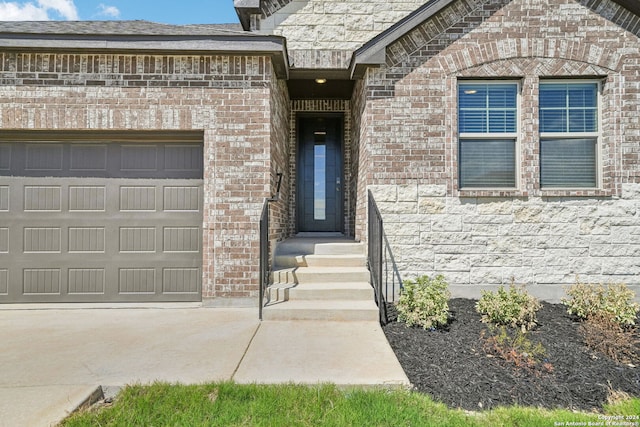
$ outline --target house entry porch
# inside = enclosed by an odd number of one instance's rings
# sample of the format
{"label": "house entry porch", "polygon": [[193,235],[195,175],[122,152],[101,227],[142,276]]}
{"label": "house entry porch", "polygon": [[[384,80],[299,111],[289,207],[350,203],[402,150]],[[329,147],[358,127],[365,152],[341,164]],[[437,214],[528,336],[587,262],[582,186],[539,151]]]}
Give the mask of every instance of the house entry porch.
{"label": "house entry porch", "polygon": [[274,270],[272,274],[272,284],[267,290],[268,303],[263,310],[263,319],[268,320],[333,320],[378,321],[378,309],[374,300],[373,289],[370,284],[370,273],[366,266],[365,244],[346,237],[307,237],[297,236],[279,243],[274,252]]}

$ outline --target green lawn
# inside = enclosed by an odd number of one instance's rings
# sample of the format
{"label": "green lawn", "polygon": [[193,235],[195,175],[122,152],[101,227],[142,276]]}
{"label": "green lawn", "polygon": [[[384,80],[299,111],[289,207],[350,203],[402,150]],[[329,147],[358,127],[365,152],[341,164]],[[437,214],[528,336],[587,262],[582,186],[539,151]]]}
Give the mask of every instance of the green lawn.
{"label": "green lawn", "polygon": [[[504,408],[472,414],[459,410],[448,409],[445,405],[433,402],[427,395],[402,390],[364,389],[356,388],[344,389],[331,385],[306,386],[298,385],[241,385],[225,382],[200,385],[173,385],[161,383],[145,386],[136,385],[126,387],[118,396],[112,405],[90,409],[74,415],[64,422],[63,426],[275,426],[413,426],[426,427],[461,426],[554,426],[601,422],[606,425],[603,415],[578,413],[562,410],[552,411],[518,407]],[[606,415],[627,415],[640,414],[640,399],[635,398],[605,407]]]}

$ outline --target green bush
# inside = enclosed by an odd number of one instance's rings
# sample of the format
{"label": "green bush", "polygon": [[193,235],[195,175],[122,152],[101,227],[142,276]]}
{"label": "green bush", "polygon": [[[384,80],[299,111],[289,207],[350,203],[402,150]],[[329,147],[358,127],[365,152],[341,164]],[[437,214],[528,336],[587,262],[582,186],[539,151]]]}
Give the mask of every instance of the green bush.
{"label": "green bush", "polygon": [[412,280],[405,280],[403,283],[404,286],[397,304],[398,314],[398,320],[404,322],[409,326],[417,325],[427,329],[436,328],[439,326],[446,325],[449,315],[448,299],[450,298],[450,293],[448,290],[448,285],[443,276],[439,275],[432,279],[428,275],[424,275]]}
{"label": "green bush", "polygon": [[640,309],[640,305],[634,302],[635,293],[624,284],[611,284],[606,287],[602,285],[576,283],[567,290],[567,294],[570,298],[565,298],[561,300],[568,308],[568,313],[575,315],[582,319],[586,319],[596,316],[600,318],[608,316],[622,326],[633,326],[636,322],[637,313]]}
{"label": "green bush", "polygon": [[482,315],[482,322],[521,328],[523,332],[532,329],[536,326],[536,313],[542,306],[536,298],[528,294],[524,288],[511,284],[507,291],[502,285],[497,291],[482,291],[480,300],[476,304],[476,310]]}

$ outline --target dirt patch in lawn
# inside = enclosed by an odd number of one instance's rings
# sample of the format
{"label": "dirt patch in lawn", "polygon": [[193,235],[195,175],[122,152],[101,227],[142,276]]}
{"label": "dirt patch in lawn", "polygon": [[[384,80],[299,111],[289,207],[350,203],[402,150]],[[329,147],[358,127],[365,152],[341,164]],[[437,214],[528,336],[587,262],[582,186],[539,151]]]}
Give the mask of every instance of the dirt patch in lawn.
{"label": "dirt patch in lawn", "polygon": [[[449,303],[452,320],[445,330],[429,331],[414,327],[410,328],[396,321],[397,316],[393,305],[388,306],[390,321],[383,329],[409,379],[415,388],[450,406],[471,410],[491,409],[500,406],[515,405],[582,410],[600,410],[611,392],[624,392],[640,398],[640,368],[633,365],[618,363],[587,348],[578,332],[579,322],[568,315],[564,305],[544,303],[537,315],[539,326],[527,335],[533,343],[540,343],[545,349],[544,359],[536,369],[516,368],[514,364],[487,353],[482,336],[483,330],[486,337],[490,332],[488,326],[480,322],[480,316],[475,310],[475,300],[461,299],[451,299]],[[543,362],[551,364],[552,370],[541,369]]]}

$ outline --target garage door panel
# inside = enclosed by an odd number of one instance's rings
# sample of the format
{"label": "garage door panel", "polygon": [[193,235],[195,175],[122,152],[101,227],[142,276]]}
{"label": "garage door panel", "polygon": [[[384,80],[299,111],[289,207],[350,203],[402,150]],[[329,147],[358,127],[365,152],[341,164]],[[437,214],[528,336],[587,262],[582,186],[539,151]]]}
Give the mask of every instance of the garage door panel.
{"label": "garage door panel", "polygon": [[8,269],[4,268],[0,268],[0,295],[8,295],[9,272]]}
{"label": "garage door panel", "polygon": [[10,190],[9,186],[0,186],[0,212],[4,212],[9,211],[9,200]]}
{"label": "garage door panel", "polygon": [[61,268],[27,268],[23,270],[23,293],[25,296],[30,295],[60,295],[61,291]]}
{"label": "garage door panel", "polygon": [[196,253],[200,251],[200,238],[201,234],[198,227],[164,227],[163,232],[163,248],[164,252],[189,252]]}
{"label": "garage door panel", "polygon": [[119,251],[122,253],[147,253],[156,251],[156,227],[120,227],[119,234],[120,243],[119,246]]}
{"label": "garage door panel", "polygon": [[105,186],[89,186],[69,185],[69,212],[105,212],[106,208],[106,190]]}
{"label": "garage door panel", "polygon": [[119,285],[118,290],[120,294],[154,294],[156,291],[156,268],[149,268],[135,267],[133,268],[121,268],[119,271]]}
{"label": "garage door panel", "polygon": [[156,186],[120,186],[120,211],[157,211],[156,202]]}
{"label": "garage door panel", "polygon": [[75,144],[70,146],[70,171],[81,172],[100,172],[105,173],[107,170],[107,144]]}
{"label": "garage door panel", "polygon": [[164,203],[163,207],[164,211],[185,212],[200,212],[200,204],[201,196],[199,192],[200,188],[196,186],[185,186],[181,187],[171,186],[164,186],[163,190],[164,200],[163,198]]}
{"label": "garage door panel", "polygon": [[62,144],[43,143],[39,144],[26,144],[26,154],[25,171],[50,172],[59,172],[63,170],[64,154],[64,147]]}
{"label": "garage door panel", "polygon": [[163,289],[163,293],[167,293],[174,294],[178,293],[187,294],[198,294],[200,291],[200,280],[201,274],[199,268],[163,268],[163,279],[162,283]]}
{"label": "garage door panel", "polygon": [[0,227],[0,253],[8,253],[9,251],[9,228],[7,227]]}
{"label": "garage door panel", "polygon": [[[202,165],[195,178],[192,169],[202,158],[202,144],[153,144],[153,150],[139,150],[137,156],[154,152],[158,168],[152,177],[142,171],[139,178],[131,171],[113,171],[115,155],[119,165],[122,152],[131,153],[131,149],[118,142],[116,149],[109,144],[21,144],[2,144],[4,154],[10,152],[13,160],[21,159],[22,164],[11,163],[8,167],[14,175],[18,169],[22,175],[28,175],[27,166],[37,168],[58,166],[58,158],[46,160],[45,156],[62,152],[62,174],[73,175],[72,171],[97,170],[107,164],[108,174],[118,178],[64,176],[40,177],[41,169],[36,169],[35,176],[9,176],[0,170],[0,303],[17,302],[128,302],[161,301],[200,301],[202,285]],[[144,168],[150,165],[144,158],[126,164]],[[169,162],[167,154],[178,159]],[[155,179],[164,173],[164,179]]]}
{"label": "garage door panel", "polygon": [[61,227],[24,227],[24,253],[61,253]]}
{"label": "garage door panel", "polygon": [[165,170],[190,172],[196,172],[200,169],[203,160],[202,155],[202,148],[198,145],[187,144],[171,145],[170,144],[165,146],[164,158],[165,162]]}
{"label": "garage door panel", "polygon": [[61,186],[29,185],[24,187],[24,211],[27,212],[35,211],[60,212],[62,204],[62,195]]}
{"label": "garage door panel", "polygon": [[68,240],[68,251],[71,253],[105,253],[106,248],[105,235],[105,227],[69,227],[68,232],[69,237]]}
{"label": "garage door panel", "polygon": [[68,268],[68,294],[72,295],[76,294],[81,295],[101,295],[105,293],[106,271],[104,268]]}
{"label": "garage door panel", "polygon": [[6,143],[0,143],[0,171],[9,171],[11,166],[11,145]]}
{"label": "garage door panel", "polygon": [[120,170],[124,172],[139,172],[158,171],[158,147],[154,145],[148,145],[126,145],[121,147],[120,156]]}

